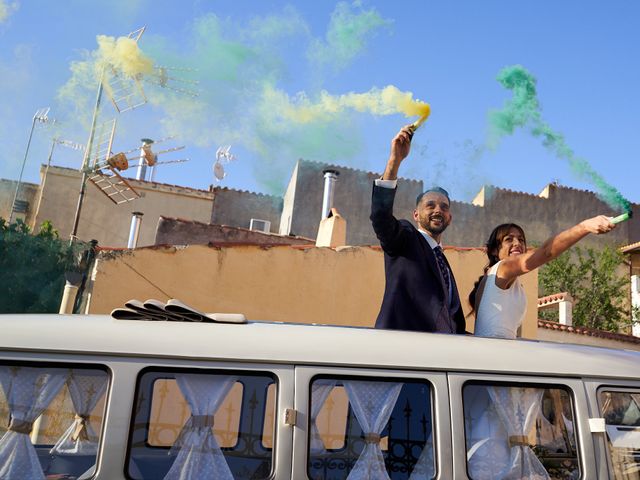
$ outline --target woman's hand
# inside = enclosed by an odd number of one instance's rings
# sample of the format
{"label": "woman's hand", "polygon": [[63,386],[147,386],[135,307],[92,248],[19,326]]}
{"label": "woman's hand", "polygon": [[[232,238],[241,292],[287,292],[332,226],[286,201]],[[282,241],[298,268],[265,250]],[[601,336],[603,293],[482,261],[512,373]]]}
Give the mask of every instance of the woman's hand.
{"label": "woman's hand", "polygon": [[600,234],[607,233],[614,229],[616,225],[610,222],[610,218],[604,215],[600,215],[583,221],[579,224],[584,228],[590,233],[596,234]]}

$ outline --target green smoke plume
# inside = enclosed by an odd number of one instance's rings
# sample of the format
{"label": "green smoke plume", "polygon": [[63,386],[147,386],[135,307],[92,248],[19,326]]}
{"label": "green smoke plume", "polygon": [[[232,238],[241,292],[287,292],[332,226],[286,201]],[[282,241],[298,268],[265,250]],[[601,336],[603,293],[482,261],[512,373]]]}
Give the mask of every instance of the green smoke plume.
{"label": "green smoke plume", "polygon": [[[314,112],[320,99],[327,97],[318,86],[303,92],[287,92],[287,86],[293,76],[286,59],[290,58],[292,44],[299,46],[299,61],[308,62],[306,71],[321,71],[326,62],[336,61],[342,66],[353,60],[366,47],[368,38],[380,26],[387,23],[372,9],[363,9],[357,4],[339,3],[331,17],[322,41],[312,37],[310,27],[293,7],[286,7],[279,11],[240,23],[209,13],[194,20],[181,45],[147,30],[139,45],[144,55],[152,59],[155,67],[171,67],[167,71],[171,77],[200,81],[198,85],[172,83],[176,87],[199,91],[197,96],[183,95],[147,81],[144,85],[146,95],[164,130],[163,135],[172,135],[189,145],[211,148],[211,162],[217,145],[232,144],[251,152],[257,160],[253,164],[255,179],[270,193],[281,193],[295,162],[300,158],[330,162],[347,162],[362,151],[362,138],[352,127],[358,115],[367,115],[354,108],[311,116],[303,122],[295,117],[300,106],[306,106]],[[97,55],[95,51],[85,53],[83,60],[71,63],[72,76],[59,92],[59,98],[85,120],[95,97],[95,64]]]}
{"label": "green smoke plume", "polygon": [[18,2],[12,2],[10,3],[6,0],[0,0],[0,24],[4,22],[8,19],[10,15],[18,9]]}
{"label": "green smoke plume", "polygon": [[567,144],[563,135],[559,132],[554,131],[542,118],[541,108],[537,97],[536,82],[535,77],[523,67],[518,65],[503,68],[496,79],[505,87],[512,92],[512,98],[506,101],[502,109],[490,112],[489,117],[490,121],[489,146],[494,149],[504,137],[513,134],[517,128],[527,129],[533,136],[542,140],[543,145],[558,157],[567,160],[572,171],[581,180],[587,181],[593,185],[601,199],[613,208],[626,211],[630,210],[630,202],[626,199],[598,173],[591,166],[586,160],[576,156],[574,152]]}
{"label": "green smoke plume", "polygon": [[320,66],[331,66],[336,69],[344,68],[359,54],[363,51],[371,34],[381,27],[388,26],[391,22],[383,18],[375,9],[365,10],[355,1],[353,5],[346,2],[339,2],[332,14],[325,40],[316,39],[311,45],[308,52],[309,58]]}

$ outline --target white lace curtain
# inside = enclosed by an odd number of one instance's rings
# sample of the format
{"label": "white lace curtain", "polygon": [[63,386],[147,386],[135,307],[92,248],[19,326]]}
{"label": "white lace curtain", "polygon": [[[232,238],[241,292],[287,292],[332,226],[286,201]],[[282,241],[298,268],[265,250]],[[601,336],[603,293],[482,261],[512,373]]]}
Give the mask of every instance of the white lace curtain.
{"label": "white lace curtain", "polygon": [[435,474],[434,456],[432,436],[430,431],[427,441],[415,466],[408,480],[425,480],[432,479]]}
{"label": "white lace curtain", "polygon": [[7,431],[0,439],[0,479],[40,480],[45,478],[35,449],[29,436],[33,423],[42,413],[63,387],[67,379],[68,369],[49,369],[0,365],[0,385],[7,401],[11,421]]}
{"label": "white lace curtain", "polygon": [[325,452],[325,447],[320,435],[316,421],[325,402],[332,390],[336,384],[336,380],[318,380],[313,382],[311,390],[311,420],[310,449],[312,453],[318,454]]}
{"label": "white lace curtain", "polygon": [[75,419],[50,451],[51,455],[96,455],[98,447],[98,436],[89,422],[89,416],[106,391],[108,382],[108,376],[105,372],[96,370],[76,370],[72,369],[67,382],[68,387],[75,412]]}
{"label": "white lace curtain", "polygon": [[492,387],[488,389],[489,395],[494,404],[496,412],[507,432],[509,448],[509,460],[507,468],[499,478],[503,480],[512,479],[546,480],[550,478],[546,470],[528,444],[528,436],[541,412],[541,402],[544,391],[542,389],[514,387]]}
{"label": "white lace curtain", "polygon": [[346,480],[389,480],[389,476],[386,470],[380,444],[380,435],[390,417],[402,388],[402,383],[356,381],[345,381],[343,384],[356,417],[365,435],[365,446],[349,475]]}
{"label": "white lace curtain", "polygon": [[233,480],[233,476],[213,433],[213,423],[214,415],[237,380],[236,377],[193,374],[181,374],[176,376],[176,381],[190,408],[192,414],[183,427],[169,454],[177,454],[174,463],[164,478],[166,480],[185,480],[203,478],[209,478],[219,480]]}

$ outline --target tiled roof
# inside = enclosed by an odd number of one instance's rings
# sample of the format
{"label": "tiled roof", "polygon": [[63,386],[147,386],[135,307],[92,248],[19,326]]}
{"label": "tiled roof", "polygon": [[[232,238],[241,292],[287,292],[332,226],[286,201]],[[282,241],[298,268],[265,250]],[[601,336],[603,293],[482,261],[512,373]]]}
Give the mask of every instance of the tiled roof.
{"label": "tiled roof", "polygon": [[568,326],[555,322],[538,319],[538,328],[543,328],[551,330],[561,331],[570,333],[606,339],[635,344],[640,344],[640,337],[618,333],[584,327],[572,326]]}
{"label": "tiled roof", "polygon": [[158,220],[165,220],[183,223],[184,224],[188,224],[199,225],[207,227],[219,227],[228,230],[236,230],[249,232],[260,235],[278,237],[287,237],[305,240],[315,243],[315,240],[306,237],[293,235],[286,235],[270,232],[265,232],[254,230],[244,227],[233,226],[220,224],[214,224],[176,217],[172,217],[161,215]]}
{"label": "tiled roof", "polygon": [[[347,246],[327,247],[318,247],[314,244],[259,243],[235,242],[225,242],[221,243],[211,242],[209,244],[195,245],[171,245],[165,244],[149,245],[138,247],[131,249],[127,247],[119,247],[97,246],[95,251],[108,253],[111,252],[130,252],[144,250],[164,250],[169,249],[178,250],[182,250],[187,248],[205,246],[215,249],[239,247],[256,247],[264,249],[275,248],[287,248],[297,250],[322,249],[330,249],[339,252],[354,249],[358,249],[381,250],[381,247],[368,245]],[[300,239],[305,237],[296,237]]]}
{"label": "tiled roof", "polygon": [[233,192],[246,193],[260,196],[276,198],[282,200],[282,196],[260,192],[256,192],[248,190],[231,188],[224,186],[216,186],[209,190],[215,192],[222,191],[229,191]]}
{"label": "tiled roof", "polygon": [[537,302],[538,307],[540,307],[555,304],[562,301],[573,301],[573,300],[570,294],[565,292],[558,293],[539,298]]}

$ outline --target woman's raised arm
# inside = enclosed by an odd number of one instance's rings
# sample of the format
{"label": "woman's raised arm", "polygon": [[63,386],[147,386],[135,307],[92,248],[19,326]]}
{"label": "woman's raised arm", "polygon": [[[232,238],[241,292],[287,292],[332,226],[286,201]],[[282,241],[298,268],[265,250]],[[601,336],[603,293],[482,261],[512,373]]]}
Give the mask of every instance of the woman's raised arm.
{"label": "woman's raised arm", "polygon": [[505,258],[498,268],[496,282],[500,288],[508,288],[518,276],[525,274],[541,266],[557,257],[590,233],[597,234],[607,233],[615,228],[609,217],[602,215],[587,219],[572,227],[546,240],[541,247],[516,255]]}

